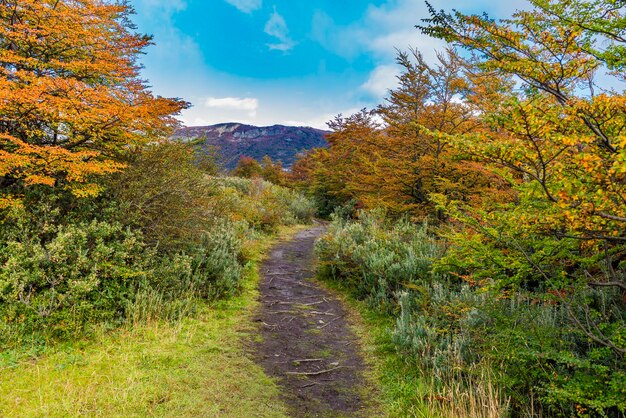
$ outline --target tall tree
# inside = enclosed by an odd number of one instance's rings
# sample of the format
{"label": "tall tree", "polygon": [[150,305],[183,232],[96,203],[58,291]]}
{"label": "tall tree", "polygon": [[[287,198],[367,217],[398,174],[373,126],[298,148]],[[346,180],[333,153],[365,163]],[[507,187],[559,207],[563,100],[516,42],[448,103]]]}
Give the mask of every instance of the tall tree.
{"label": "tall tree", "polygon": [[98,194],[98,186],[92,181],[95,176],[117,171],[123,167],[118,156],[130,147],[166,135],[176,122],[173,116],[188,105],[181,100],[155,97],[140,78],[138,56],[151,41],[150,37],[137,34],[130,18],[134,10],[124,1],[78,0],[0,0],[0,207],[12,204],[22,188],[36,184],[68,188],[77,196]]}
{"label": "tall tree", "polygon": [[428,64],[419,51],[412,49],[411,54],[400,53],[397,61],[404,71],[398,78],[399,84],[397,88],[390,91],[385,103],[378,107],[377,112],[387,124],[385,131],[386,138],[381,167],[385,167],[382,177],[388,180],[382,188],[389,191],[391,201],[404,202],[407,208],[411,207],[422,216],[433,214],[432,195],[443,194],[459,200],[476,203],[487,190],[491,201],[504,198],[506,194],[493,193],[498,189],[507,190],[506,184],[481,166],[462,160],[458,151],[450,146],[445,136],[432,135],[432,132],[444,132],[451,136],[464,134],[481,128],[481,122],[476,116],[476,108],[467,98],[470,83],[467,73],[467,64],[453,49],[437,54],[437,61],[433,64]]}
{"label": "tall tree", "polygon": [[[398,87],[390,91],[385,103],[372,112],[363,111],[347,118],[338,118],[329,124],[333,131],[328,137],[330,147],[326,162],[318,169],[334,172],[323,175],[328,187],[332,181],[334,192],[352,197],[367,207],[384,207],[393,215],[410,214],[417,219],[440,214],[433,203],[433,196],[440,194],[472,204],[477,204],[487,195],[492,202],[510,199],[510,188],[507,182],[475,162],[462,160],[459,150],[450,146],[448,138],[440,134],[459,135],[481,128],[481,122],[476,116],[476,106],[466,98],[470,81],[466,73],[466,63],[451,49],[437,55],[438,61],[435,65],[428,64],[419,51],[413,50],[409,53],[399,52],[397,61],[403,72],[398,78]],[[337,190],[336,184],[345,184],[341,190]],[[376,117],[384,121],[380,125]]]}
{"label": "tall tree", "polygon": [[[545,206],[538,211],[528,210],[528,225],[536,224],[555,234],[569,235],[585,240],[596,240],[617,243],[626,240],[623,229],[626,224],[626,143],[624,136],[626,125],[626,95],[601,87],[595,79],[597,72],[603,70],[605,63],[610,62],[614,69],[623,71],[626,67],[625,52],[620,30],[614,34],[610,31],[622,21],[626,6],[621,2],[581,1],[560,2],[536,0],[537,8],[531,11],[521,11],[498,23],[484,16],[466,16],[460,13],[449,14],[431,9],[432,16],[422,31],[469,50],[478,56],[480,70],[504,77],[512,76],[519,80],[521,88],[509,90],[498,107],[489,106],[483,109],[491,129],[452,139],[457,145],[470,151],[478,161],[495,163],[514,171],[527,180],[524,193],[529,199],[543,202]],[[590,13],[604,3],[615,6],[599,17],[591,17]],[[604,43],[600,53],[601,38],[610,43]]]}

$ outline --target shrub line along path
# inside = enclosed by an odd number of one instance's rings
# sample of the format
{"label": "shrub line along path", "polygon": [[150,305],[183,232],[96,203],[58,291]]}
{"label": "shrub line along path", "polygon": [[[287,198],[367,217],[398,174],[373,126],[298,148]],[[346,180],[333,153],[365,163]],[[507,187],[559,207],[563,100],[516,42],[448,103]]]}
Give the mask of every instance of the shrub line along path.
{"label": "shrub line along path", "polygon": [[261,341],[254,344],[254,355],[270,376],[276,378],[292,415],[297,417],[338,416],[364,416],[370,405],[367,399],[372,397],[372,389],[364,375],[367,369],[360,353],[357,337],[350,328],[346,311],[339,300],[330,292],[311,280],[314,275],[314,260],[313,251],[315,240],[326,229],[321,223],[311,228],[297,233],[291,240],[278,243],[272,250],[268,258],[260,267],[260,307],[255,319],[260,325]]}

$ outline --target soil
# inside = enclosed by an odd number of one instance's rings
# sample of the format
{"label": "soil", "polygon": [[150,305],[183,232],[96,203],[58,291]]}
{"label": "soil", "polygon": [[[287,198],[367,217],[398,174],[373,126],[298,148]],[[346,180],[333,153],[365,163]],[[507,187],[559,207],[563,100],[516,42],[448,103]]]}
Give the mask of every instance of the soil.
{"label": "soil", "polygon": [[315,240],[324,230],[324,225],[318,224],[313,228],[300,232],[291,240],[277,244],[261,267],[260,296],[260,308],[255,320],[260,323],[262,341],[255,344],[253,354],[269,375],[275,377],[282,388],[283,397],[293,417],[320,417],[365,416],[368,404],[365,400],[371,392],[364,374],[367,369],[360,353],[357,337],[350,327],[346,311],[339,300],[313,280],[314,274],[314,258],[313,251]]}

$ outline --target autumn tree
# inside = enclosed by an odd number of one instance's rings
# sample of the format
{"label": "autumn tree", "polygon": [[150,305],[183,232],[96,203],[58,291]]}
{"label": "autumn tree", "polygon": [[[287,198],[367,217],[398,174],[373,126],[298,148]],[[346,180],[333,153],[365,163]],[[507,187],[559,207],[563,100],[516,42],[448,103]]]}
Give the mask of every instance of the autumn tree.
{"label": "autumn tree", "polygon": [[609,69],[614,71],[613,75],[624,80],[624,74],[621,70],[626,65],[624,61],[626,57],[624,43],[626,43],[626,17],[624,13],[624,3],[620,0],[568,1],[536,0],[532,3],[545,13],[545,17],[562,25],[566,25],[579,31],[585,36],[577,37],[577,43],[580,48],[600,61],[606,64]]}
{"label": "autumn tree", "polygon": [[477,108],[465,100],[470,82],[466,74],[466,64],[453,49],[437,54],[437,64],[428,64],[419,51],[399,52],[397,60],[402,69],[397,88],[390,90],[385,102],[372,111],[363,111],[346,118],[340,117],[328,124],[333,131],[328,137],[330,147],[326,162],[318,168],[326,173],[320,178],[325,179],[336,195],[344,195],[355,199],[366,207],[384,207],[393,215],[411,214],[415,219],[421,219],[438,214],[432,200],[432,195],[441,194],[476,205],[486,196],[492,201],[505,201],[511,197],[508,183],[482,165],[462,159],[458,150],[448,145],[448,139],[440,135],[433,135],[431,131],[444,132],[450,135],[463,134],[480,128],[481,123],[475,115]]}
{"label": "autumn tree", "polygon": [[[560,17],[554,13],[567,13],[598,2],[569,2],[578,6],[560,7],[557,2],[536,1],[536,5],[547,9],[517,12],[512,18],[498,23],[484,17],[431,11],[433,16],[422,30],[479,54],[482,58],[478,64],[483,71],[495,72],[495,76],[513,76],[522,82],[522,89],[509,89],[501,106],[485,108],[484,119],[490,122],[491,129],[454,138],[457,146],[467,149],[478,160],[497,164],[519,174],[525,179],[524,193],[527,198],[543,202],[543,207],[528,208],[524,216],[525,221],[557,236],[570,236],[583,240],[619,243],[626,239],[623,233],[626,222],[626,183],[623,176],[626,171],[626,144],[623,131],[626,125],[625,95],[602,88],[595,79],[597,72],[602,70],[605,62],[617,67],[624,50],[614,36],[608,36],[612,44],[601,54],[597,52],[600,30],[590,23],[573,24],[571,19]],[[623,6],[614,8],[604,19],[609,22],[622,19]]]}
{"label": "autumn tree", "polygon": [[390,201],[403,199],[406,205],[422,217],[434,213],[432,194],[443,194],[475,205],[487,195],[492,202],[509,199],[507,184],[480,165],[462,159],[458,149],[451,148],[445,136],[431,135],[431,131],[442,132],[452,136],[475,131],[481,129],[481,122],[476,116],[476,108],[467,98],[470,83],[467,71],[468,65],[451,47],[444,52],[437,53],[437,62],[429,64],[418,50],[412,50],[410,54],[400,52],[397,61],[404,71],[398,78],[398,87],[390,91],[384,103],[376,109],[387,125],[385,144],[381,153],[383,171],[380,175],[387,180],[380,188],[388,192]]}
{"label": "autumn tree", "polygon": [[262,171],[261,172],[261,177],[266,180],[278,185],[284,185],[286,181],[286,177],[283,168],[282,163],[279,161],[274,162],[270,157],[266,155],[263,158],[261,162]]}
{"label": "autumn tree", "polygon": [[14,201],[24,186],[44,185],[68,189],[78,196],[97,195],[98,189],[93,177],[119,170],[124,166],[119,155],[132,147],[166,135],[177,122],[172,117],[187,105],[183,101],[154,96],[140,78],[138,56],[151,41],[150,37],[138,34],[130,20],[133,10],[126,2],[113,2],[94,0],[2,0],[0,10],[0,170],[1,205],[5,206]]}
{"label": "autumn tree", "polygon": [[280,161],[274,161],[267,155],[263,157],[260,163],[255,159],[251,157],[245,156],[240,157],[237,165],[232,172],[232,175],[245,178],[261,178],[277,185],[285,185],[287,181],[287,176]]}
{"label": "autumn tree", "polygon": [[[625,411],[623,388],[625,346],[626,242],[626,105],[624,92],[612,89],[601,81],[612,76],[611,84],[617,85],[622,81],[626,55],[624,32],[626,3],[609,0],[571,1],[533,0],[534,9],[516,12],[511,18],[498,21],[482,16],[431,10],[431,16],[420,28],[424,33],[446,40],[454,46],[466,49],[474,57],[471,79],[473,101],[486,128],[455,136],[433,129],[431,134],[444,138],[474,161],[497,167],[514,182],[518,199],[492,213],[469,210],[461,204],[442,199],[440,205],[449,208],[467,227],[451,236],[453,243],[445,262],[463,267],[473,280],[483,278],[504,297],[512,290],[529,292],[537,303],[554,304],[565,317],[562,327],[568,339],[546,357],[554,372],[544,384],[542,401],[562,405],[584,405],[599,415],[618,416]],[[539,370],[543,361],[537,357],[519,364]],[[608,71],[607,77],[597,77]]]}
{"label": "autumn tree", "polygon": [[262,177],[262,173],[263,169],[257,160],[251,157],[247,156],[241,156],[238,162],[236,167],[232,170],[232,175],[239,177],[246,178],[258,178]]}
{"label": "autumn tree", "polygon": [[325,148],[312,149],[305,154],[300,154],[291,169],[287,176],[290,185],[299,191],[309,196],[315,203],[318,217],[328,218],[336,209],[350,203],[354,198],[354,194],[347,190],[344,174],[337,164],[338,160],[336,155]]}
{"label": "autumn tree", "polygon": [[315,149],[308,152],[298,154],[290,170],[286,173],[288,183],[293,187],[299,190],[306,190],[308,186],[311,177],[315,162],[313,156],[318,151]]}

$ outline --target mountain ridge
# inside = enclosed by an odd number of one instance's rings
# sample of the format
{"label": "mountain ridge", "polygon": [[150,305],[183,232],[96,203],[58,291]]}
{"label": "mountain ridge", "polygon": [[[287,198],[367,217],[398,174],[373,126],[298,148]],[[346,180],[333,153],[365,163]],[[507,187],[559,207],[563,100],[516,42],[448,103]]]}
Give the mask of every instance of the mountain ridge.
{"label": "mountain ridge", "polygon": [[246,156],[260,160],[267,154],[273,161],[280,161],[286,169],[290,168],[296,160],[298,154],[316,148],[327,147],[325,136],[330,132],[306,126],[291,126],[278,124],[267,126],[258,126],[235,122],[229,122],[205,126],[182,127],[176,130],[171,138],[183,142],[197,141],[198,145],[206,151],[211,147],[217,147],[219,163],[228,169],[234,168],[241,157]]}

